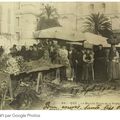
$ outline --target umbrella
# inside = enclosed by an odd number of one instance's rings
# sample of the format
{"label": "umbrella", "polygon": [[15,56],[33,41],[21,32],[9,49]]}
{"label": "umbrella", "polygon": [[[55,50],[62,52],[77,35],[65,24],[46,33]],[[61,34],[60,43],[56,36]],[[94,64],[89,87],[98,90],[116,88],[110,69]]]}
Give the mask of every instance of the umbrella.
{"label": "umbrella", "polygon": [[92,33],[86,32],[85,35],[86,41],[91,44],[96,45],[100,45],[100,44],[104,46],[105,47],[110,47],[110,44],[107,43],[107,40],[108,38],[97,35]]}

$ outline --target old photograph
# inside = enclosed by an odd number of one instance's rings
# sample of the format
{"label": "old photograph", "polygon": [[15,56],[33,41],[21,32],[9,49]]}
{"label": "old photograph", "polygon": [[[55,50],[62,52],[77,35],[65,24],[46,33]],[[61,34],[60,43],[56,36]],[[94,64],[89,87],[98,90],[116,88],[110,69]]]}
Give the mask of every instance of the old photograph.
{"label": "old photograph", "polygon": [[120,109],[120,2],[46,2],[13,2],[1,3],[0,4],[0,109],[3,110],[90,110],[94,109],[107,110],[115,110]]}

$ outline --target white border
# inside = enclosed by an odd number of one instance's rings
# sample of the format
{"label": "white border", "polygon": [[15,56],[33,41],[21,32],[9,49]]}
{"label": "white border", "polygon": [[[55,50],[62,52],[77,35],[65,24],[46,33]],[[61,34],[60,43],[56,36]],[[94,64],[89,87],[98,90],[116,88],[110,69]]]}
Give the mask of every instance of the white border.
{"label": "white border", "polygon": [[9,117],[5,118],[5,117],[0,118],[2,120],[120,120],[118,119],[117,119],[119,115],[119,111],[104,111],[100,110],[94,111],[96,110],[89,110],[91,111],[87,110],[86,111],[84,110],[79,111],[65,110],[58,111],[48,110],[50,111],[46,110],[42,110],[38,111],[39,110],[29,111],[23,111],[19,110],[21,111],[0,111],[0,114],[5,114],[3,115],[7,114],[11,115],[15,114],[19,115],[24,114],[28,115],[26,114],[40,114],[40,117],[22,117],[24,118],[16,117]]}
{"label": "white border", "polygon": [[[28,113],[32,114],[36,113],[34,114],[40,114],[40,118],[12,118],[14,117],[8,118],[0,118],[2,120],[22,120],[20,119],[25,120],[119,120],[119,115],[120,117],[119,111],[113,110],[115,111],[107,111],[103,110],[105,111],[97,110],[98,111],[90,110],[83,110],[85,111],[81,110],[77,111],[73,110],[69,111],[71,110],[54,111],[46,110],[48,111],[42,110],[38,111],[40,110],[35,111],[37,110],[23,111],[24,110],[17,111],[13,111],[7,110],[9,111],[0,111],[0,114],[10,114],[12,115],[13,113],[18,114],[28,114]],[[0,2],[120,2],[120,0],[93,0],[95,1],[91,0],[0,0]]]}
{"label": "white border", "polygon": [[0,2],[120,2],[120,0],[0,0]]}

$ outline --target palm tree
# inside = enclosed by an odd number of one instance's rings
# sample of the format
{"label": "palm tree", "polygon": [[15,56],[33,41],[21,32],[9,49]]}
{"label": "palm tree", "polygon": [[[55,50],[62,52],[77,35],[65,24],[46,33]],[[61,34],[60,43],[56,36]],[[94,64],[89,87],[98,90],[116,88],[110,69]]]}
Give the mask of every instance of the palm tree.
{"label": "palm tree", "polygon": [[86,16],[85,27],[84,25],[85,31],[94,33],[95,34],[100,34],[105,37],[109,37],[112,33],[112,26],[108,18],[103,14],[98,13],[96,14],[92,13],[94,14],[92,14],[87,17]]}
{"label": "palm tree", "polygon": [[58,20],[59,14],[58,16],[57,9],[53,7],[48,4],[46,6],[45,4],[42,10],[42,12],[39,16],[39,21],[37,26],[37,30],[48,29],[46,28],[61,26]]}
{"label": "palm tree", "polygon": [[58,18],[59,16],[57,12],[57,9],[53,7],[48,4],[43,6],[45,7],[42,9],[42,14],[41,12],[40,16],[43,16],[47,18],[47,19],[54,18]]}

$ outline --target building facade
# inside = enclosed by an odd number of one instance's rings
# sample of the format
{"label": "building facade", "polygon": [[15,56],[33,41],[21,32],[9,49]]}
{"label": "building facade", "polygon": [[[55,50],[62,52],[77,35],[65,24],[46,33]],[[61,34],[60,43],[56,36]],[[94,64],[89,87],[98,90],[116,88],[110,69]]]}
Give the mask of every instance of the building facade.
{"label": "building facade", "polygon": [[[82,31],[84,30],[83,24],[84,24],[86,16],[90,15],[92,13],[102,13],[106,15],[104,16],[107,16],[112,24],[112,28],[113,30],[120,29],[120,3],[103,2],[99,2],[95,3],[95,2],[90,3],[86,2],[87,3],[82,2],[79,2],[75,3],[66,3],[62,5],[65,7],[58,8],[58,12],[59,10],[60,12],[61,17],[60,20],[63,25],[63,26],[67,26],[71,25],[72,27],[72,29]],[[63,8],[65,9],[62,9]]]}
{"label": "building facade", "polygon": [[14,3],[0,3],[0,35],[1,35],[8,38],[9,39],[16,39],[14,38],[15,36],[15,14],[14,7],[15,7]]}
{"label": "building facade", "polygon": [[39,13],[40,12],[39,5],[38,3],[16,3],[16,35],[18,40],[20,39],[33,38],[33,33],[36,29],[37,21],[37,16]]}
{"label": "building facade", "polygon": [[[120,29],[120,3],[113,3],[107,2],[109,3],[103,2],[97,3],[91,2],[93,3],[87,3],[81,2],[75,3],[48,3],[52,6],[57,9],[57,11],[59,15],[59,21],[62,26],[67,28],[69,29],[83,31],[84,29],[83,25],[86,17],[92,13],[104,13],[109,19],[112,24],[112,28],[113,30]],[[15,25],[15,29],[16,39],[18,40],[22,39],[33,38],[34,36],[33,34],[36,29],[37,24],[38,16],[41,12],[41,8],[43,7],[43,3],[16,3],[15,6],[15,12],[16,10],[15,16],[16,20]],[[47,3],[46,3],[44,4],[49,4]]]}

